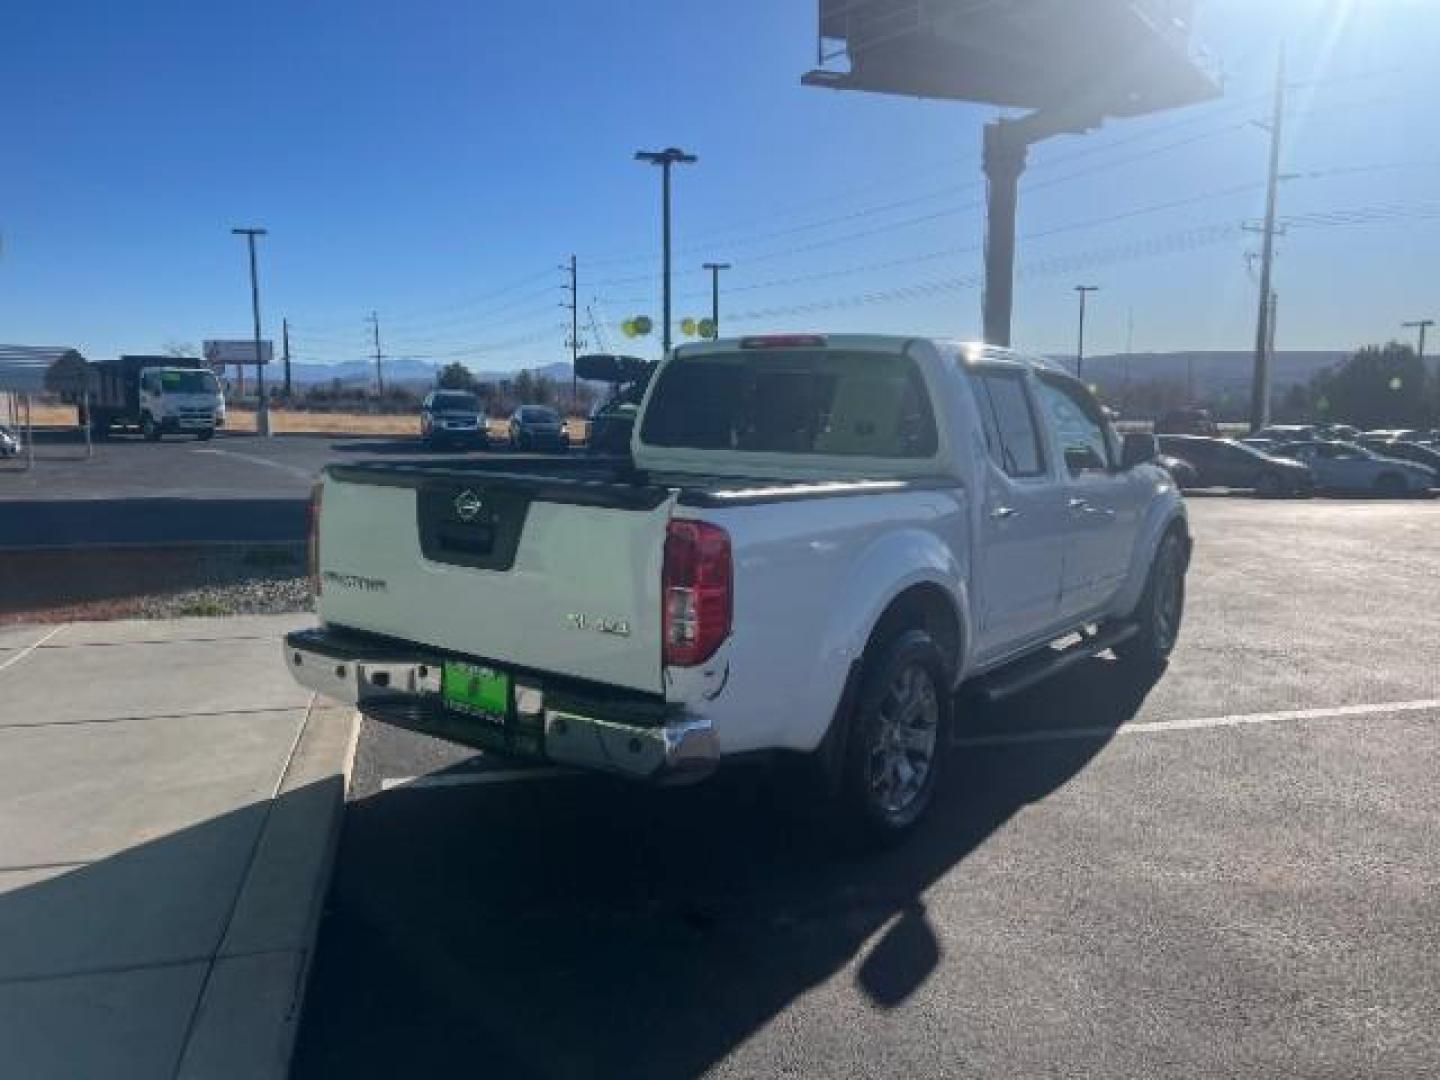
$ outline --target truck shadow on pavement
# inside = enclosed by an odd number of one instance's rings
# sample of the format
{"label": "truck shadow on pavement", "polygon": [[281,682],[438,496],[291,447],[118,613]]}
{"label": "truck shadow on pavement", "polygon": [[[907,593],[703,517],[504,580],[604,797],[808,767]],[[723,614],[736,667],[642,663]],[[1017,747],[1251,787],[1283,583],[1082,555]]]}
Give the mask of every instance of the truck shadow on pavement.
{"label": "truck shadow on pavement", "polygon": [[1097,728],[1085,737],[954,749],[945,786],[924,827],[900,848],[866,856],[843,853],[830,820],[797,814],[793,798],[754,773],[732,772],[692,789],[646,789],[588,776],[506,785],[392,791],[350,803],[296,1060],[297,1076],[457,1074],[479,1068],[490,1077],[690,1077],[707,1072],[810,989],[846,977],[875,1008],[892,1009],[908,1001],[946,960],[943,944],[927,916],[925,891],[951,873],[1016,813],[1062,787],[1098,754],[1116,728],[1134,716],[1151,687],[1099,658],[1001,706],[965,709],[961,736]]}

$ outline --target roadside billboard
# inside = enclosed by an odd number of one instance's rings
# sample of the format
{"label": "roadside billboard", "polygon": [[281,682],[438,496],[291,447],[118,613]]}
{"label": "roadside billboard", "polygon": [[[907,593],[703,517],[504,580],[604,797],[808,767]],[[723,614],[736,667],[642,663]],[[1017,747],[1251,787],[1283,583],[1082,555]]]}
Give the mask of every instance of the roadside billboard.
{"label": "roadside billboard", "polygon": [[[206,361],[213,367],[221,367],[229,365],[256,365],[256,356],[255,343],[253,339],[246,340],[207,340],[203,342],[203,354]],[[273,341],[261,339],[259,363],[269,365],[273,360]]]}

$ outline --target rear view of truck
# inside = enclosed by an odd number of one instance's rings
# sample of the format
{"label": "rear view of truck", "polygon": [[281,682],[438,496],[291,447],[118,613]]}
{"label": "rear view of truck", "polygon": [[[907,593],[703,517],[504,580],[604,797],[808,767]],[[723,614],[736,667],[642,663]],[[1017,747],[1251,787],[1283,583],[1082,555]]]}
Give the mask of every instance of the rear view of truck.
{"label": "rear view of truck", "polygon": [[330,466],[317,493],[314,561],[321,628],[290,636],[286,659],[298,681],[380,719],[477,747],[644,776],[708,768],[722,751],[813,750],[834,712],[847,671],[835,649],[819,660],[832,609],[818,599],[845,594],[858,557],[886,533],[960,512],[954,500],[911,490],[935,465],[943,444],[905,341],[830,348],[822,337],[781,336],[673,360],[640,409],[636,460],[376,462]]}
{"label": "rear view of truck", "polygon": [[375,464],[332,467],[317,494],[316,586],[324,629],[292,635],[286,657],[297,680],[387,721],[478,747],[639,775],[709,765],[715,758],[714,740],[665,699],[666,665],[698,663],[729,634],[729,545],[712,530],[672,518],[674,491],[620,476],[612,466],[588,464],[527,473],[511,462],[495,468]]}

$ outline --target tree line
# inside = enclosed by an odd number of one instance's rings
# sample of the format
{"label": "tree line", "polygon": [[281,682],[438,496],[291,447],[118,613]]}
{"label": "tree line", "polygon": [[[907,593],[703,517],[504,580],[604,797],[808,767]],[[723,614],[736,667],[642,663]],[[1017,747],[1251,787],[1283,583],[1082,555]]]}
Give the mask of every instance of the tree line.
{"label": "tree line", "polygon": [[[1276,423],[1346,423],[1364,430],[1440,427],[1440,370],[1421,359],[1411,345],[1393,341],[1385,344],[1363,346],[1341,363],[1316,373],[1308,382],[1292,384],[1271,398],[1271,415]],[[1131,380],[1101,379],[1095,388],[1105,403],[1129,419],[1155,418],[1172,409],[1204,406],[1219,422],[1245,422],[1249,415],[1249,390],[1237,387],[1233,393],[1194,395],[1183,378],[1172,376]]]}

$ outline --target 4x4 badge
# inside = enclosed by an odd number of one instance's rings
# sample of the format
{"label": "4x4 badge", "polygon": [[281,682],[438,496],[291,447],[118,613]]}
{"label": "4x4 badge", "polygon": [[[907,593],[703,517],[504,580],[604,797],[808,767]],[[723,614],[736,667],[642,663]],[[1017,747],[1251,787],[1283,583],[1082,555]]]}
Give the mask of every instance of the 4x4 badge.
{"label": "4x4 badge", "polygon": [[483,509],[483,503],[480,497],[473,490],[465,489],[456,497],[453,504],[457,517],[463,522],[473,521]]}

